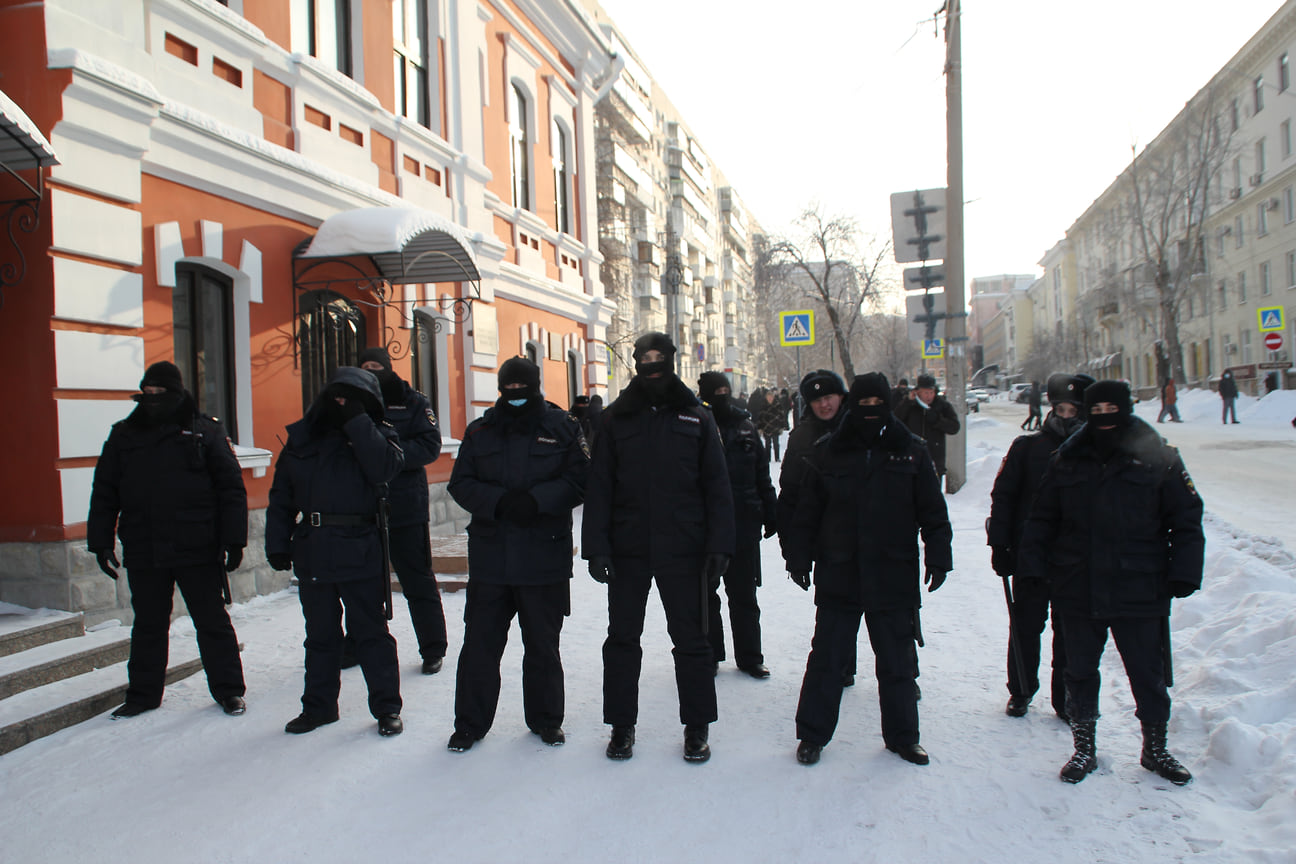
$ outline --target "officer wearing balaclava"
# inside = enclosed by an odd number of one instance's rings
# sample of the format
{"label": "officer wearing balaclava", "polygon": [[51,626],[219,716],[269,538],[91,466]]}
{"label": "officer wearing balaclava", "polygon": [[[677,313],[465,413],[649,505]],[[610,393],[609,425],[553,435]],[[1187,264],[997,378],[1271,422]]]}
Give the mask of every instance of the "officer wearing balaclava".
{"label": "officer wearing balaclava", "polygon": [[[853,654],[862,615],[875,657],[884,745],[907,761],[924,766],[930,759],[919,743],[916,642],[922,644],[917,612],[921,602],[920,571],[930,592],[940,588],[952,566],[950,523],[935,467],[924,445],[890,412],[891,389],[884,374],[872,373],[855,377],[844,404],[845,416],[836,430],[815,445],[784,548],[791,578],[808,590],[813,566],[816,612],[815,630],[797,709],[798,762],[816,764],[836,728],[843,689],[841,675]],[[921,532],[924,554],[921,571],[917,539]]]}
{"label": "officer wearing balaclava", "polygon": [[632,757],[638,711],[638,684],[642,655],[640,641],[648,592],[655,581],[663,605],[672,642],[681,720],[685,727],[684,759],[697,763],[709,759],[708,728],[717,715],[712,655],[706,631],[710,587],[719,582],[734,551],[734,512],[723,446],[712,415],[672,371],[675,346],[665,333],[651,332],[634,342],[635,378],[602,413],[593,451],[583,519],[582,552],[593,578],[608,585],[609,626],[604,648],[604,722],[613,727],[606,756],[618,760]]}

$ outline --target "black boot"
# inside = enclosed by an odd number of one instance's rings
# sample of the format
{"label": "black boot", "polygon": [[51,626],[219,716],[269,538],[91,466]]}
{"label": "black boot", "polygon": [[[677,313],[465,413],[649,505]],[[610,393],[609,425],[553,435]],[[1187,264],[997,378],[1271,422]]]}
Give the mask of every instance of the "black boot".
{"label": "black boot", "polygon": [[1070,783],[1078,783],[1097,768],[1096,755],[1096,720],[1084,721],[1071,721],[1075,753],[1060,772],[1061,779]]}
{"label": "black boot", "polygon": [[708,724],[695,724],[686,726],[684,732],[684,760],[693,763],[701,763],[709,760],[711,753],[708,742],[708,735],[709,729]]}
{"label": "black boot", "polygon": [[817,763],[820,759],[822,749],[821,745],[817,745],[804,740],[799,743],[796,752],[796,758],[799,763],[805,765],[812,765]]}
{"label": "black boot", "polygon": [[1142,767],[1159,775],[1176,785],[1186,785],[1192,778],[1191,773],[1166,750],[1167,727],[1165,723],[1143,725],[1143,746],[1140,760]]}
{"label": "black boot", "polygon": [[613,760],[629,760],[633,754],[633,747],[635,740],[635,727],[632,725],[612,726],[610,739],[606,749],[606,757]]}
{"label": "black boot", "polygon": [[1013,695],[1008,702],[1006,708],[1006,715],[1013,717],[1023,717],[1028,713],[1028,709],[1031,701],[1030,697]]}

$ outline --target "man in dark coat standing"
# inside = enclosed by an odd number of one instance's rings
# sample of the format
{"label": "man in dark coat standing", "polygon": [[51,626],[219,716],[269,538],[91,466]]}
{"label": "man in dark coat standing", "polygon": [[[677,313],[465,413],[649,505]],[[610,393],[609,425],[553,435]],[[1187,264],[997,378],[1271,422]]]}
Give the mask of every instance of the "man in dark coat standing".
{"label": "man in dark coat standing", "polygon": [[243,715],[245,687],[236,634],[224,605],[230,601],[227,573],[239,567],[247,537],[247,499],[240,468],[224,429],[216,419],[199,413],[176,365],[163,361],[149,366],[141,382],[135,410],[112,428],[95,468],[87,527],[87,544],[104,573],[116,580],[115,535],[120,535],[134,615],[125,702],[112,713],[115,718],[135,716],[160,706],[164,690],[173,595],[178,586],[192,620],[211,695],[228,715]]}
{"label": "man in dark coat standing", "polygon": [[946,474],[946,436],[958,433],[960,428],[958,416],[953,406],[944,398],[939,395],[935,378],[927,374],[918,375],[916,388],[911,392],[908,399],[895,409],[895,416],[913,433],[919,436],[925,443],[935,464],[938,475],[942,477]]}
{"label": "man in dark coat standing", "polygon": [[[699,379],[699,396],[712,409],[723,443],[734,506],[736,538],[735,555],[723,577],[733,635],[735,660],[739,669],[758,680],[770,677],[761,648],[760,611],[757,601],[757,588],[761,585],[760,544],[763,525],[765,537],[772,537],[776,529],[776,500],[767,460],[756,429],[747,411],[733,402],[728,378],[722,372],[703,372]],[[724,631],[719,593],[717,586],[710,591],[709,633],[715,664],[725,659]]]}
{"label": "man in dark coat standing", "polygon": [[570,611],[573,536],[571,512],[583,499],[589,460],[580,425],[570,414],[542,398],[539,367],[523,357],[506,360],[497,373],[501,396],[493,408],[467,427],[447,488],[453,499],[473,515],[468,527],[469,577],[465,610],[464,644],[459,656],[455,702],[455,729],[448,742],[449,750],[462,753],[487,734],[494,721],[500,690],[500,664],[513,618],[517,617],[525,650],[522,666],[524,714],[528,728],[550,747],[564,744],[564,677],[559,646],[563,619]]}
{"label": "man in dark coat standing", "polygon": [[1222,402],[1222,423],[1227,425],[1231,414],[1231,422],[1235,424],[1239,423],[1236,414],[1236,401],[1238,397],[1238,388],[1232,371],[1226,369],[1222,374],[1219,384],[1219,392]]}
{"label": "man in dark coat standing", "polygon": [[396,642],[388,630],[390,579],[377,517],[382,490],[405,466],[397,432],[383,420],[384,407],[378,380],[369,372],[355,367],[339,367],[302,419],[288,426],[288,438],[277,460],[266,514],[266,558],[276,570],[294,569],[305,622],[305,675],[302,713],[284,727],[289,734],[303,734],[337,720],[343,643],[343,613],[366,682],[369,710],[377,720],[379,735],[390,736],[403,732]]}
{"label": "man in dark coat standing", "polygon": [[[1083,391],[1093,379],[1086,375],[1070,375],[1059,373],[1048,377],[1047,392],[1051,408],[1039,432],[1018,437],[1010,447],[1001,464],[991,492],[991,511],[986,523],[987,541],[992,550],[991,559],[994,572],[1006,580],[1016,572],[1016,558],[1035,492],[1054,452],[1082,423]],[[1049,618],[1049,588],[1043,581],[1014,578],[1011,587],[1012,601],[1007,666],[1007,686],[1010,696],[1005,712],[1011,717],[1024,717],[1039,686],[1040,637]],[[1066,719],[1064,677],[1066,657],[1061,625],[1055,615],[1053,623],[1051,692],[1053,708],[1060,718]]]}
{"label": "man in dark coat standing", "polygon": [[786,548],[783,533],[789,528],[807,466],[806,458],[810,453],[816,441],[836,427],[841,418],[841,407],[847,390],[840,376],[830,370],[818,369],[805,375],[799,385],[799,393],[806,408],[801,420],[789,435],[784,458],[780,470],[777,509],[780,543]]}
{"label": "man in dark coat standing", "polygon": [[1023,537],[1018,563],[1019,580],[1048,580],[1055,611],[1061,614],[1066,651],[1067,708],[1076,751],[1061,771],[1061,779],[1076,784],[1096,768],[1096,728],[1099,700],[1099,663],[1110,630],[1127,672],[1143,732],[1142,766],[1181,786],[1192,776],[1165,748],[1170,707],[1167,680],[1170,668],[1169,617],[1171,598],[1188,597],[1200,587],[1203,569],[1202,503],[1179,456],[1146,422],[1134,417],[1130,388],[1124,381],[1096,381],[1084,391],[1088,423],[1061,446],[1043,477]]}
{"label": "man in dark coat standing", "polygon": [[835,732],[843,689],[841,673],[854,649],[861,617],[865,619],[876,662],[884,746],[911,763],[925,765],[930,759],[919,743],[915,642],[922,644],[917,611],[921,604],[918,536],[920,532],[925,553],[922,580],[932,592],[941,586],[952,567],[950,521],[932,461],[921,442],[894,418],[889,407],[891,392],[884,374],[870,373],[853,379],[843,420],[835,431],[815,445],[786,544],[788,570],[795,583],[808,591],[814,566],[816,624],[796,716],[799,763],[814,764]]}
{"label": "man in dark coat standing", "polygon": [[1028,416],[1019,427],[1026,431],[1039,431],[1042,426],[1042,395],[1039,381],[1032,381],[1027,397],[1028,407]]}
{"label": "man in dark coat standing", "polygon": [[[395,373],[387,350],[378,346],[361,351],[358,365],[378,378],[384,404],[384,418],[397,432],[405,460],[403,470],[391,481],[388,494],[390,505],[389,532],[390,558],[409,610],[422,662],[421,670],[426,676],[441,671],[447,647],[446,625],[440,591],[433,571],[429,531],[430,518],[428,480],[425,467],[437,459],[441,449],[441,435],[429,401]],[[353,641],[348,637],[348,654],[354,655]]]}
{"label": "man in dark coat standing", "polygon": [[636,376],[602,415],[601,427],[595,443],[583,517],[582,550],[593,578],[608,585],[609,632],[604,645],[604,722],[613,727],[606,756],[619,760],[632,757],[638,711],[638,686],[642,658],[641,639],[648,593],[654,581],[661,598],[672,643],[681,721],[684,725],[684,759],[695,764],[709,759],[708,730],[717,715],[712,655],[705,624],[711,587],[718,584],[734,552],[734,511],[723,446],[712,415],[673,372],[674,345],[666,334],[651,331],[634,342]]}

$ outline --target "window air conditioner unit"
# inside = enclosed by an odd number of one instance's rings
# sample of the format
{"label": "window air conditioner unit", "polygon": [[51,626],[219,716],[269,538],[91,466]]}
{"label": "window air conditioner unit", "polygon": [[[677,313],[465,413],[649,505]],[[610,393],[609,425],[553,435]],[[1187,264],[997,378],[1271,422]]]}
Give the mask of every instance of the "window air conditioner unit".
{"label": "window air conditioner unit", "polygon": [[1280,200],[1276,197],[1271,197],[1267,203],[1267,209],[1271,211],[1275,211],[1279,209],[1280,205]]}
{"label": "window air conditioner unit", "polygon": [[1241,187],[1234,187],[1229,190],[1229,198],[1235,200],[1241,197],[1242,191]]}
{"label": "window air conditioner unit", "polygon": [[1263,175],[1259,173],[1250,176],[1249,181],[1251,186],[1254,187],[1261,185],[1263,181]]}
{"label": "window air conditioner unit", "polygon": [[1223,346],[1225,354],[1233,354],[1237,353],[1237,345],[1231,343],[1227,343]]}

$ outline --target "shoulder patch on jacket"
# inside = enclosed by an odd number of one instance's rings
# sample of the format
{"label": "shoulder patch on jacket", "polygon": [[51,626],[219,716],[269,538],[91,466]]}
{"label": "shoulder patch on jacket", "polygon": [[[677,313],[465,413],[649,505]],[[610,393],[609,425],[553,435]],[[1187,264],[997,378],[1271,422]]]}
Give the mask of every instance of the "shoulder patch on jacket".
{"label": "shoulder patch on jacket", "polygon": [[679,420],[696,425],[701,425],[701,419],[693,414],[683,413],[679,413],[677,416]]}
{"label": "shoulder patch on jacket", "polygon": [[541,435],[536,438],[538,443],[545,444],[556,444],[558,443],[557,439]]}
{"label": "shoulder patch on jacket", "polygon": [[1181,477],[1184,483],[1191,495],[1195,498],[1199,497],[1194,483],[1185,467],[1182,471]]}
{"label": "shoulder patch on jacket", "polygon": [[432,409],[430,407],[426,409],[426,415],[428,420],[433,427],[437,426],[437,419]]}

